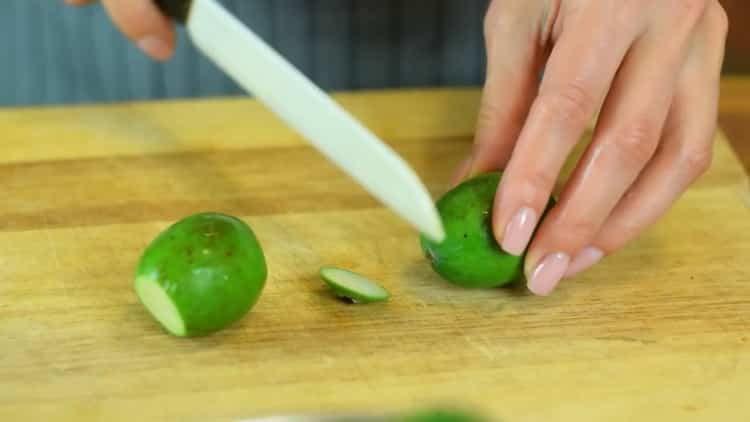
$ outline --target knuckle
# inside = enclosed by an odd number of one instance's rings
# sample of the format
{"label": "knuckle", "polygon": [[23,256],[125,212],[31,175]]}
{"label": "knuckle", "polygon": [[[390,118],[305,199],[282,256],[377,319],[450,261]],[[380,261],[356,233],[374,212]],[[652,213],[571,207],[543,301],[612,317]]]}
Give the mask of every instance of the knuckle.
{"label": "knuckle", "polygon": [[483,20],[483,32],[486,43],[490,43],[498,31],[505,31],[509,30],[508,25],[510,24],[509,19],[512,15],[505,10],[506,6],[504,1],[492,0],[489,5]]}
{"label": "knuckle", "polygon": [[526,10],[528,6],[525,1],[493,0],[490,3],[483,19],[483,32],[486,46],[489,47],[497,42],[501,40],[506,40],[512,37],[518,38],[522,34],[527,35],[530,42],[534,32],[529,30],[529,19]]}
{"label": "knuckle", "polygon": [[711,1],[711,4],[707,6],[706,17],[707,23],[709,30],[718,34],[719,34],[722,40],[726,39],[729,31],[730,21],[727,13],[723,6],[717,1]]}
{"label": "knuckle", "polygon": [[655,152],[659,136],[659,124],[652,120],[647,119],[643,119],[623,131],[614,138],[613,144],[622,158],[633,164],[641,164],[647,162]]}
{"label": "knuckle", "polygon": [[[486,44],[490,44],[494,30],[496,26],[495,18],[491,8],[494,6],[490,6],[490,10],[485,16],[483,20],[483,33]],[[492,3],[495,4],[495,2]]]}
{"label": "knuckle", "polygon": [[628,243],[638,238],[644,228],[632,223],[621,222],[618,224],[610,227],[596,239],[596,244],[606,253],[611,253],[621,248]]}
{"label": "knuckle", "polygon": [[708,0],[673,0],[673,10],[680,19],[695,23],[699,22],[705,11],[708,4]]}
{"label": "knuckle", "polygon": [[628,0],[624,1],[616,2],[613,5],[614,9],[613,14],[617,21],[625,23],[642,13],[648,7],[647,0]]}
{"label": "knuckle", "polygon": [[568,241],[575,243],[579,246],[595,236],[599,228],[595,221],[587,217],[586,213],[577,213],[571,216],[564,221],[563,225],[567,234]]}
{"label": "knuckle", "polygon": [[688,149],[683,152],[681,161],[693,176],[697,177],[705,173],[711,166],[713,159],[713,150],[710,148],[696,148],[694,149]]}
{"label": "knuckle", "polygon": [[496,119],[500,112],[500,108],[495,101],[491,100],[485,97],[481,100],[477,118],[479,124],[485,124]]}
{"label": "knuckle", "polygon": [[543,114],[551,116],[557,116],[562,119],[578,125],[586,123],[588,119],[594,112],[595,102],[584,86],[579,83],[568,83],[563,87],[548,93],[542,93],[539,98],[539,106]]}
{"label": "knuckle", "polygon": [[627,14],[630,18],[640,15],[642,15],[644,10],[648,10],[650,6],[654,4],[653,0],[626,0],[620,2],[620,7],[623,12]]}
{"label": "knuckle", "polygon": [[549,193],[552,189],[556,180],[555,176],[548,172],[542,169],[536,169],[527,175],[525,181],[527,196],[526,200],[543,203],[549,195]]}
{"label": "knuckle", "polygon": [[635,239],[640,235],[643,228],[634,220],[623,220],[616,228],[616,233],[617,233],[621,243],[628,242]]}
{"label": "knuckle", "polygon": [[513,187],[506,193],[514,198],[518,201],[536,206],[540,209],[544,208],[553,189],[556,179],[554,175],[541,169],[524,170],[513,183]]}

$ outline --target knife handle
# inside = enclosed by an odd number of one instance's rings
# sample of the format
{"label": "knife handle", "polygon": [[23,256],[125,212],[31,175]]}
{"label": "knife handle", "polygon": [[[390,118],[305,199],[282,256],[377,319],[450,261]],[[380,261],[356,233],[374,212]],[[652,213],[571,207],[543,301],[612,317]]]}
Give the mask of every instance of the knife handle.
{"label": "knife handle", "polygon": [[189,15],[192,0],[154,0],[156,4],[163,13],[180,23],[185,24]]}

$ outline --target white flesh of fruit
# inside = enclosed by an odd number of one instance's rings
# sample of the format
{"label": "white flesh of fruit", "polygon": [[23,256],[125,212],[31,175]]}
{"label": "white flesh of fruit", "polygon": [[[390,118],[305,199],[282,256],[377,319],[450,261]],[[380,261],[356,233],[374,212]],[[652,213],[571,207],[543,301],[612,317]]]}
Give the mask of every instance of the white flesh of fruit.
{"label": "white flesh of fruit", "polygon": [[179,311],[172,300],[158,283],[152,277],[139,277],[136,281],[136,292],[146,308],[168,331],[178,336],[184,335],[186,331],[185,325]]}
{"label": "white flesh of fruit", "polygon": [[388,297],[388,292],[378,285],[365,277],[349,271],[335,268],[326,268],[322,270],[322,274],[329,282],[342,289],[342,293],[353,292],[360,296],[370,300],[380,300]]}

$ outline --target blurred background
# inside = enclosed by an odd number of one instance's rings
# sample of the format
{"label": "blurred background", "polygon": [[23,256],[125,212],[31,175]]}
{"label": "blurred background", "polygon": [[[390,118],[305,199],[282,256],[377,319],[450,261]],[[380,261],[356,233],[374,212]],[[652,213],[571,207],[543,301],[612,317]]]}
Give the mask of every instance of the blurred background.
{"label": "blurred background", "polygon": [[[479,86],[483,80],[485,63],[482,34],[482,21],[488,0],[222,0],[223,4],[323,88],[329,90],[433,86]],[[147,59],[117,31],[100,5],[78,8],[66,6],[62,0],[1,0],[0,8],[0,106],[18,106],[234,95],[243,94],[236,85],[194,49],[180,28],[177,54],[164,65]],[[750,3],[746,0],[723,0],[732,24],[725,68],[727,74],[750,73]]]}
{"label": "blurred background", "polygon": [[[484,57],[481,27],[487,0],[222,0],[224,5],[324,89],[331,90],[438,85],[478,85],[483,75]],[[180,29],[177,53],[167,64],[150,61],[117,31],[100,5],[81,8],[65,6],[62,0],[1,0],[0,9],[0,105],[21,105],[132,100],[241,94],[240,89],[190,45],[184,31]]]}

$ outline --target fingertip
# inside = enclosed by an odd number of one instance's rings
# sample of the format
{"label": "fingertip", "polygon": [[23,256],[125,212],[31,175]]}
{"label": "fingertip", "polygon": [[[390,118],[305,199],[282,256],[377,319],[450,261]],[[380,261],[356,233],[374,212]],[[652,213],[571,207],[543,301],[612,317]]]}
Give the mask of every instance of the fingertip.
{"label": "fingertip", "polygon": [[573,277],[589,269],[598,263],[603,259],[605,254],[601,249],[594,246],[589,246],[580,251],[573,259],[564,276],[567,278]]}
{"label": "fingertip", "polygon": [[167,16],[163,15],[151,0],[103,0],[103,3],[114,23],[126,37],[136,44],[145,54],[154,59],[161,61],[168,60],[174,53],[176,36],[173,22]]}
{"label": "fingertip", "polygon": [[499,237],[502,249],[508,253],[515,256],[522,256],[530,242],[538,221],[538,213],[533,209],[525,205],[519,209],[511,218],[504,228],[501,224],[496,225],[495,230],[495,236]]}
{"label": "fingertip", "polygon": [[164,61],[168,60],[173,55],[174,47],[170,45],[160,37],[151,35],[148,35],[138,40],[136,44],[142,51],[155,60]]}
{"label": "fingertip", "polygon": [[548,296],[555,290],[569,267],[570,259],[568,255],[562,252],[557,252],[549,254],[531,269],[526,271],[527,279],[527,287],[529,291],[538,296]]}

